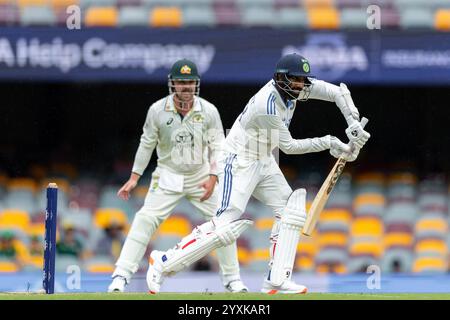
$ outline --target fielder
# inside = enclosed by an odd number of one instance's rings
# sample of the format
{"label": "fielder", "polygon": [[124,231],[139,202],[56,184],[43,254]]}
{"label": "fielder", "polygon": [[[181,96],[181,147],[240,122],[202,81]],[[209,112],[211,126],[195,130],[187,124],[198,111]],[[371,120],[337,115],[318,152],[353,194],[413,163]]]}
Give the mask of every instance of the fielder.
{"label": "fielder", "polygon": [[[108,289],[109,292],[123,292],[133,275],[137,270],[152,235],[158,227],[169,215],[183,197],[187,198],[208,221],[214,216],[218,197],[215,187],[217,180],[217,153],[224,138],[223,128],[218,111],[214,105],[199,97],[200,80],[196,65],[191,61],[184,59],[174,63],[168,77],[169,95],[153,104],[149,109],[130,178],[118,192],[118,196],[125,200],[129,200],[129,193],[137,184],[148,164],[155,147],[158,155],[157,166],[153,173],[150,187],[143,206],[136,214],[112,276],[113,280]],[[223,284],[229,292],[244,292],[248,290],[240,279],[236,243],[231,243],[216,250]]]}
{"label": "fielder", "polygon": [[[270,238],[271,242],[269,268],[261,291],[265,293],[306,293],[307,288],[292,281],[291,278],[300,232],[305,222],[306,214],[305,202],[306,196],[305,188],[292,191],[271,153],[276,146],[286,154],[302,154],[327,150],[336,158],[344,156],[347,161],[354,161],[370,136],[362,127],[359,120],[359,113],[352,101],[350,93],[344,83],[338,86],[311,77],[309,61],[297,54],[291,54],[283,57],[277,64],[274,78],[252,97],[237,119],[222,146],[222,151],[219,157],[219,191],[220,195],[216,215],[212,220],[197,227],[174,248],[165,252],[159,251],[152,251],[147,277],[147,281],[150,291],[158,292],[165,276],[178,272],[202,257],[213,249],[234,243],[239,236],[252,222],[248,220],[239,220],[251,195],[274,210],[275,219]],[[293,139],[288,129],[298,100],[303,101],[309,98],[335,102],[345,118],[348,125],[346,133],[351,142],[347,146],[337,138],[329,135],[310,139]]]}

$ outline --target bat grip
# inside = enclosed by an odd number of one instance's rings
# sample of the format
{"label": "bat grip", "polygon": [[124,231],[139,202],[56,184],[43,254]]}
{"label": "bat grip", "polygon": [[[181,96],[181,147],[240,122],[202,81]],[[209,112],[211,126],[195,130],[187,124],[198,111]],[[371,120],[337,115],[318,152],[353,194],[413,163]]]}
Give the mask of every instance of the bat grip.
{"label": "bat grip", "polygon": [[363,117],[360,122],[360,123],[363,129],[365,127],[368,122],[368,119],[364,117]]}

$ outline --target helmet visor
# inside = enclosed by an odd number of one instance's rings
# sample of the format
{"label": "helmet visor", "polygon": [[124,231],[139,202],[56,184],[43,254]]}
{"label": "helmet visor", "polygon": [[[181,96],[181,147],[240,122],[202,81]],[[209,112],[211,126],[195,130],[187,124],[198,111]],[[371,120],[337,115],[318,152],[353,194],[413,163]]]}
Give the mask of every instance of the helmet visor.
{"label": "helmet visor", "polygon": [[308,99],[311,91],[312,84],[310,80],[307,76],[301,75],[298,76],[294,75],[288,75],[285,73],[279,73],[275,75],[275,81],[278,87],[288,95],[292,99],[297,100],[304,101]]}
{"label": "helmet visor", "polygon": [[194,96],[199,96],[200,86],[200,80],[184,79],[169,79],[168,83],[169,89],[169,93],[174,94],[174,98],[180,105],[182,110],[188,110],[190,106],[194,99]]}

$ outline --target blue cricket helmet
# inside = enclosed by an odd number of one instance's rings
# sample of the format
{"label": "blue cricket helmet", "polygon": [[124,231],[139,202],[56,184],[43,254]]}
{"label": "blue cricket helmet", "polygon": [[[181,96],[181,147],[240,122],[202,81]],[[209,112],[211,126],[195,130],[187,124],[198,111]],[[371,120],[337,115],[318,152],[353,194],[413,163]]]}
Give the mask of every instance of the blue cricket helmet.
{"label": "blue cricket helmet", "polygon": [[[308,99],[312,85],[309,78],[315,78],[311,73],[311,68],[308,60],[304,57],[296,53],[292,53],[284,56],[277,62],[274,75],[274,80],[278,88],[284,92],[287,96],[289,98],[303,101]],[[290,87],[292,82],[289,78],[293,77],[304,77],[304,86],[303,90],[295,90]]]}
{"label": "blue cricket helmet", "polygon": [[298,54],[294,53],[293,54],[289,54],[282,57],[277,63],[275,73],[281,73],[285,74],[289,76],[294,76],[315,77],[311,74],[311,70],[309,62],[306,58]]}

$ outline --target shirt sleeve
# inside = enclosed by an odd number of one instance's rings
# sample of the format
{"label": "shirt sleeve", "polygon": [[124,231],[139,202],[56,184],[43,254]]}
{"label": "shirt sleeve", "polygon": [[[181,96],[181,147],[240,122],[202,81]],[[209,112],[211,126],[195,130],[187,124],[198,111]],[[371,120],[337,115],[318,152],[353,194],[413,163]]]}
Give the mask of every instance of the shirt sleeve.
{"label": "shirt sleeve", "polygon": [[309,96],[310,99],[315,99],[333,102],[335,102],[336,106],[338,107],[349,125],[355,121],[359,121],[359,112],[357,108],[353,105],[349,105],[344,98],[344,94],[350,96],[350,93],[346,87],[344,92],[341,87],[321,80],[312,80],[311,92]]}
{"label": "shirt sleeve", "polygon": [[135,156],[132,172],[138,174],[142,176],[151,158],[153,152],[158,140],[158,128],[156,122],[156,113],[154,108],[150,107],[148,112],[141,137],[139,146]]}
{"label": "shirt sleeve", "polygon": [[224,136],[224,132],[222,123],[219,112],[215,107],[211,113],[211,119],[209,125],[208,124],[207,140],[209,152],[210,174],[214,175],[218,175],[217,162],[217,158],[220,151],[221,145],[225,138]]}
{"label": "shirt sleeve", "polygon": [[317,138],[296,139],[292,138],[291,134],[279,117],[275,115],[265,115],[258,118],[261,128],[268,128],[268,130],[272,130],[270,136],[276,140],[271,143],[279,147],[281,151],[287,154],[303,154],[322,151],[330,148],[330,140],[332,138],[328,135],[323,137]]}
{"label": "shirt sleeve", "polygon": [[338,86],[321,80],[312,80],[312,83],[311,92],[309,96],[310,99],[315,99],[327,101],[334,102],[336,101],[336,97],[340,94],[340,90]]}

